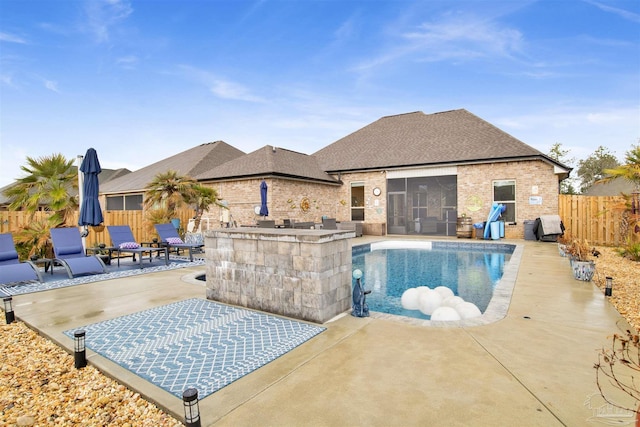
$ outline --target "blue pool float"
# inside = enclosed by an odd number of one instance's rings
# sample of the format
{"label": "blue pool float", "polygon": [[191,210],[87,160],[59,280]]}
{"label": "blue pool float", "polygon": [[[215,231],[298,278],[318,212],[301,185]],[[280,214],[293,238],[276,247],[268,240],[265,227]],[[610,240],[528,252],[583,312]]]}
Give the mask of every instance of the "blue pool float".
{"label": "blue pool float", "polygon": [[490,223],[497,220],[500,216],[506,209],[506,206],[502,204],[494,203],[487,219],[486,225],[484,231],[484,239],[488,239],[490,234]]}

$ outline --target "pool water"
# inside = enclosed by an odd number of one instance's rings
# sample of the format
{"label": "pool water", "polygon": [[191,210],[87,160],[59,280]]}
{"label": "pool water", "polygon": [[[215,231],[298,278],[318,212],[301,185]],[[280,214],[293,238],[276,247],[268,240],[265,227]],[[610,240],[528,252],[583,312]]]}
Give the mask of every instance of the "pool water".
{"label": "pool water", "polygon": [[363,273],[362,283],[365,289],[373,291],[365,298],[370,311],[373,311],[427,320],[431,317],[418,310],[407,310],[402,307],[401,298],[405,290],[421,286],[427,286],[433,289],[439,286],[445,286],[451,289],[455,295],[476,305],[483,314],[493,295],[493,291],[503,275],[505,263],[509,261],[516,246],[505,244],[483,244],[443,242],[403,241],[394,242],[386,241],[353,247],[352,256],[353,270],[360,269]]}

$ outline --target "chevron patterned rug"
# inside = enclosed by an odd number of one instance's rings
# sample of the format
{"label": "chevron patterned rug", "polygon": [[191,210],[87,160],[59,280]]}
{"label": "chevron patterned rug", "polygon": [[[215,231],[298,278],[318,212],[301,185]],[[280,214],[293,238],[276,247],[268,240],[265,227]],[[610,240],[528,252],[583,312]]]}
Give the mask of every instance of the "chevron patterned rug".
{"label": "chevron patterned rug", "polygon": [[172,394],[181,397],[184,390],[193,387],[198,389],[199,397],[203,398],[293,349],[326,329],[323,327],[229,306],[202,299],[189,299],[175,303],[66,331],[66,335],[72,338],[74,331],[81,329],[86,331],[86,347],[118,364]]}

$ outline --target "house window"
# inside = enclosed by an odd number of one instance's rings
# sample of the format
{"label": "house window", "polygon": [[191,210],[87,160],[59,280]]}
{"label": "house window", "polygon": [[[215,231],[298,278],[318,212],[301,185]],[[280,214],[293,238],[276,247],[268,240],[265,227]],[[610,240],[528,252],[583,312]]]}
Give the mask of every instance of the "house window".
{"label": "house window", "polygon": [[364,221],[364,210],[365,202],[364,183],[360,182],[356,183],[351,183],[351,220],[356,221]]}
{"label": "house window", "polygon": [[129,195],[107,196],[106,201],[106,210],[142,210],[143,194],[137,194],[135,195]]}
{"label": "house window", "polygon": [[493,182],[493,202],[505,205],[507,209],[502,214],[502,220],[508,223],[515,223],[516,213],[516,197],[515,180],[498,180]]}

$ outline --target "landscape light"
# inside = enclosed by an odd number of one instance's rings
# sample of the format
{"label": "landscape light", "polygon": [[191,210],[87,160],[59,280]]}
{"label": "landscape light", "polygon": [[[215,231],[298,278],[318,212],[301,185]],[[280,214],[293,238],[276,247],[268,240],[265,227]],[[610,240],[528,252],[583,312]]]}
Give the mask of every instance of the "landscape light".
{"label": "landscape light", "polygon": [[87,364],[86,357],[85,336],[86,334],[84,330],[79,330],[74,332],[74,359],[75,368],[78,369],[85,367]]}
{"label": "landscape light", "polygon": [[189,388],[183,392],[183,401],[185,416],[185,425],[188,427],[201,427],[201,423],[200,419],[198,397],[198,393],[197,389],[193,388]]}

